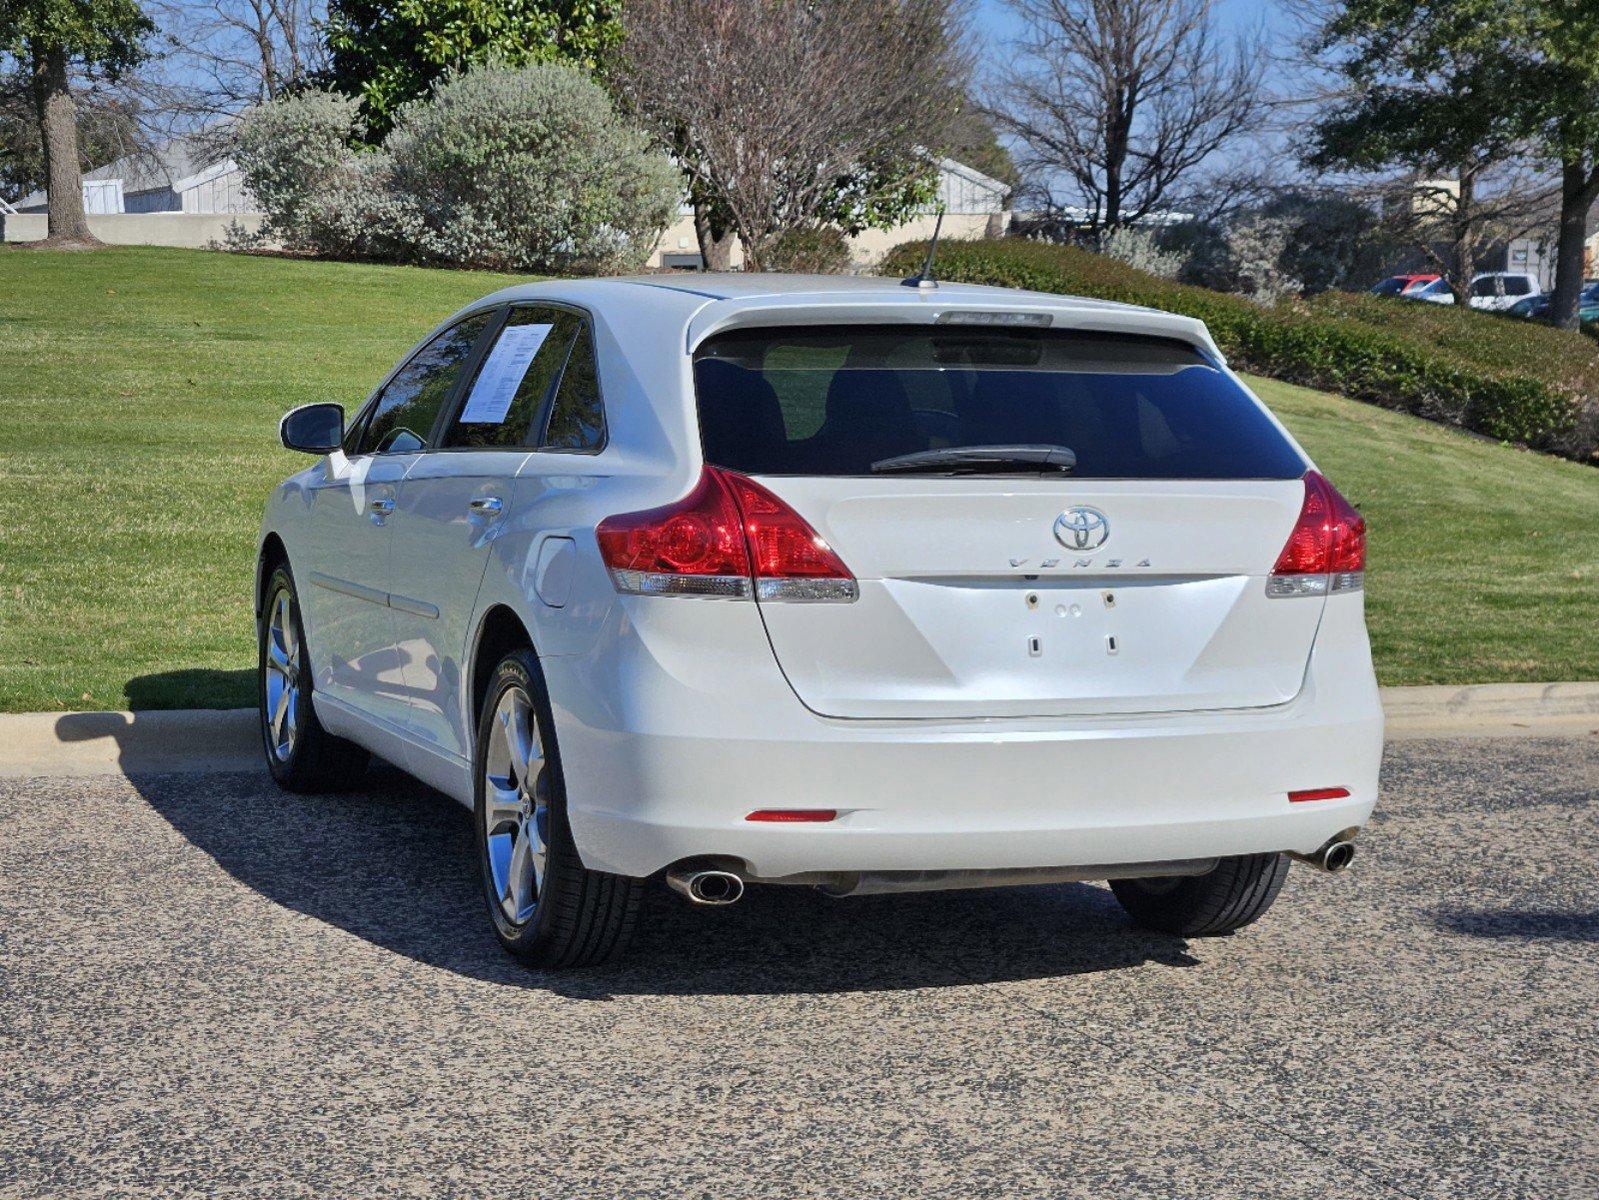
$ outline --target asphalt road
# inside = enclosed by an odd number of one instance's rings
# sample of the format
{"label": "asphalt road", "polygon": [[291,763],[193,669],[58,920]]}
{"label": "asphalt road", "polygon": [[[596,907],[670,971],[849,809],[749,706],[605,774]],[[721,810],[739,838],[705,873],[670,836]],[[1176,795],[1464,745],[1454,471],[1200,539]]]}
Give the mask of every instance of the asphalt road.
{"label": "asphalt road", "polygon": [[651,898],[642,935],[622,965],[572,976],[530,974],[501,955],[478,908],[466,814],[391,773],[357,796],[294,798],[249,775],[34,781],[0,787],[0,1196],[215,1196],[1128,1197],[1593,1197],[1599,1186],[1599,738],[1565,741],[1410,742],[1389,751],[1383,806],[1350,873],[1326,878],[1299,867],[1264,922],[1231,938],[1187,941],[1133,931],[1103,887],[1076,886],[833,901],[801,891],[766,891],[729,910],[692,910],[664,890]]}

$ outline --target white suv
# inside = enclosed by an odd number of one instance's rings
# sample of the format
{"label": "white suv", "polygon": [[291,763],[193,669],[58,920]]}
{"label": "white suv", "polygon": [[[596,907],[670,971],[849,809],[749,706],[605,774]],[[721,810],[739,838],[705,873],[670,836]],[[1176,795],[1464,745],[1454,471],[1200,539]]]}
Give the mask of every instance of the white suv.
{"label": "white suv", "polygon": [[[1541,294],[1543,289],[1534,275],[1516,272],[1489,272],[1475,275],[1472,280],[1469,304],[1472,309],[1491,311],[1505,311],[1527,297]],[[1405,297],[1443,305],[1454,305],[1454,295],[1447,281],[1440,278],[1418,290],[1404,293]]]}
{"label": "white suv", "polygon": [[281,423],[282,441],[317,458],[273,492],[262,528],[257,585],[262,725],[268,764],[284,787],[315,790],[353,782],[371,751],[472,807],[487,909],[502,944],[527,961],[553,967],[600,960],[626,940],[644,880],[659,876],[698,903],[732,903],[749,883],[810,885],[836,895],[1106,879],[1137,922],[1182,936],[1226,932],[1256,919],[1274,899],[1292,855],[1329,870],[1344,866],[1376,799],[1383,724],[1363,619],[1364,522],[1225,364],[1200,322],[1156,311],[1000,289],[863,279],[705,275],[518,285],[473,304],[428,334],[346,425],[338,405],[298,408]]}

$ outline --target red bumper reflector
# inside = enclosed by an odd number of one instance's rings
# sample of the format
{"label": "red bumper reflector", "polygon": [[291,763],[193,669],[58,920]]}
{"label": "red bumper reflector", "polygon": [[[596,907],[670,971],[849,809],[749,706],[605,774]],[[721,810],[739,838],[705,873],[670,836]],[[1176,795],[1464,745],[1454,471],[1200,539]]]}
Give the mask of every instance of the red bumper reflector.
{"label": "red bumper reflector", "polygon": [[799,823],[810,822],[830,822],[836,818],[838,810],[826,809],[767,809],[750,812],[745,820],[755,822]]}
{"label": "red bumper reflector", "polygon": [[1319,801],[1346,798],[1351,794],[1347,788],[1337,787],[1332,787],[1288,792],[1288,799],[1292,803]]}

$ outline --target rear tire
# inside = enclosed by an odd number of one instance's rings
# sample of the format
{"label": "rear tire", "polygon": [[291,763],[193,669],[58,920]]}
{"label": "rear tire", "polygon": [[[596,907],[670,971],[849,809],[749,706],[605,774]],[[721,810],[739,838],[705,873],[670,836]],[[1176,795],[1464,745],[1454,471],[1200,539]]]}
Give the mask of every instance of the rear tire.
{"label": "rear tire", "polygon": [[1222,858],[1214,870],[1202,876],[1178,876],[1111,881],[1111,887],[1119,902],[1137,924],[1156,931],[1186,937],[1226,934],[1255,922],[1270,908],[1287,876],[1290,861],[1284,855],[1274,853]]}
{"label": "rear tire", "polygon": [[258,692],[260,725],[267,764],[278,785],[291,792],[323,792],[349,789],[360,783],[370,759],[369,753],[355,744],[329,734],[319,723],[312,701],[312,669],[292,573],[284,562],[272,570],[265,592],[265,602],[258,625]]}
{"label": "rear tire", "polygon": [[567,819],[564,782],[548,697],[536,656],[527,648],[508,653],[493,671],[478,722],[474,756],[474,824],[485,904],[500,944],[526,965],[539,968],[593,966],[620,952],[632,934],[643,890],[639,880],[585,869],[579,858]]}

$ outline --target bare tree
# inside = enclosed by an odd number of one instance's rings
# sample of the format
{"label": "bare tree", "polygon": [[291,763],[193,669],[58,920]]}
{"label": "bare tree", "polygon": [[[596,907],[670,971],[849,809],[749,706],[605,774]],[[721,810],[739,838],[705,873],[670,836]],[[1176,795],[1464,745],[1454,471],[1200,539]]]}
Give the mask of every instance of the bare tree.
{"label": "bare tree", "polygon": [[1214,29],[1212,0],[1005,0],[1025,30],[990,88],[989,111],[998,126],[1021,142],[1020,167],[1054,194],[1063,185],[1087,212],[1087,223],[1096,230],[1134,222],[1158,209],[1215,154],[1259,126],[1265,117],[1258,34],[1225,44]]}
{"label": "bare tree", "polygon": [[868,208],[905,183],[903,173],[868,171],[865,165],[909,161],[937,144],[959,109],[970,66],[959,38],[960,7],[955,0],[763,0],[629,0],[623,11],[624,41],[612,73],[632,107],[678,155],[697,206],[713,204],[742,241],[750,268],[759,270],[779,235],[819,226],[846,182],[854,202]]}
{"label": "bare tree", "polygon": [[166,90],[178,114],[202,124],[231,115],[252,104],[280,97],[326,66],[326,47],[316,23],[326,7],[322,0],[157,0],[148,4],[168,48],[164,59]]}

